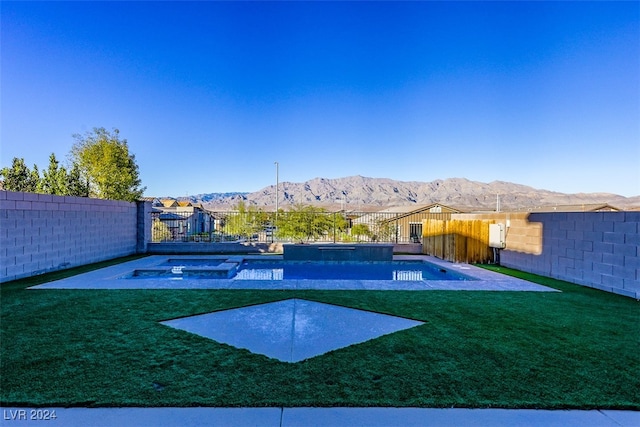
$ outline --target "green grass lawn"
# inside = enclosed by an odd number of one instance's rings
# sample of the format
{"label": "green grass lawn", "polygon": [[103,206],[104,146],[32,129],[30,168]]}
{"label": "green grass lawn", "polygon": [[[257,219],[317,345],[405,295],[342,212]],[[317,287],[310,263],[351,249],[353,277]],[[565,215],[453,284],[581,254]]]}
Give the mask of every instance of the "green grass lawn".
{"label": "green grass lawn", "polygon": [[[499,267],[499,271],[559,289],[563,293],[450,291],[312,291],[198,290],[26,290],[30,286],[109,264],[101,264],[0,285],[1,321],[0,397],[2,405],[35,406],[371,406],[640,409],[640,304],[632,299]],[[423,325],[293,364],[284,363],[161,325],[158,321],[293,297],[375,311],[425,321]]]}

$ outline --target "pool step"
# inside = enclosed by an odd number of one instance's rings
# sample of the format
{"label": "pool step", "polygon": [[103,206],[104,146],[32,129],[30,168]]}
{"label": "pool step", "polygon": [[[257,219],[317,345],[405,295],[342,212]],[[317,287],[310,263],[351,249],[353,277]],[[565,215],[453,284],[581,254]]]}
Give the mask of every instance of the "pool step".
{"label": "pool step", "polygon": [[229,278],[235,275],[235,269],[237,268],[237,264],[233,263],[223,263],[219,265],[214,267],[185,267],[183,270],[183,276],[188,277],[195,277],[218,278]]}
{"label": "pool step", "polygon": [[132,277],[160,277],[209,278],[227,279],[233,277],[236,273],[241,260],[238,262],[224,262],[216,266],[207,266],[161,267],[139,268],[133,271]]}

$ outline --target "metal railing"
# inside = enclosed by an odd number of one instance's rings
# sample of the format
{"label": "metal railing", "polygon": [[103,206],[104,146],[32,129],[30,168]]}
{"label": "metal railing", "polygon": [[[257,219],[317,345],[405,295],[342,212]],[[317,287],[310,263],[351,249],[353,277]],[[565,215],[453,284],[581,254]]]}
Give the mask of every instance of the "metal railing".
{"label": "metal railing", "polygon": [[210,211],[199,209],[184,211],[171,210],[155,211],[151,213],[151,229],[152,242],[218,242],[241,241],[270,242],[343,242],[347,243],[368,242],[416,243],[420,241],[422,233],[422,223],[420,218],[413,218],[409,215],[385,212],[329,212],[316,208],[307,207],[289,211],[269,212],[259,210],[253,211]]}

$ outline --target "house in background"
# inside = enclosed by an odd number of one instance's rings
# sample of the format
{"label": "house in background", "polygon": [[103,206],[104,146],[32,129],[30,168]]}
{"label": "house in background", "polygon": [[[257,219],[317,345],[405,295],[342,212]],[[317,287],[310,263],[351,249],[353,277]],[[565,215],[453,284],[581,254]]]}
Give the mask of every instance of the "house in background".
{"label": "house in background", "polygon": [[518,212],[618,212],[622,210],[608,204],[601,204],[586,204],[564,205],[540,206],[529,207],[516,210]]}
{"label": "house in background", "polygon": [[462,209],[444,205],[439,203],[416,206],[414,205],[393,207],[374,212],[368,213],[352,220],[351,223],[353,227],[358,224],[368,229],[370,233],[369,240],[376,241],[387,241],[419,243],[422,236],[422,224],[424,219],[448,219],[452,213],[465,213]]}
{"label": "house in background", "polygon": [[207,211],[199,204],[193,204],[188,201],[180,201],[173,199],[157,199],[153,204],[152,217],[153,221],[158,224],[153,228],[152,237],[154,241],[188,241],[193,240],[197,241],[201,238],[210,237],[210,233],[215,229],[215,220],[211,213]]}

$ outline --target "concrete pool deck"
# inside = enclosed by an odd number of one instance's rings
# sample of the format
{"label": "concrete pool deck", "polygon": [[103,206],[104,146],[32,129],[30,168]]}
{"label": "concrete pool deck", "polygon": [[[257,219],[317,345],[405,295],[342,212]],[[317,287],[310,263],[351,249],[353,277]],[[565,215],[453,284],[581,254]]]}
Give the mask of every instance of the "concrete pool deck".
{"label": "concrete pool deck", "polygon": [[180,277],[130,277],[136,269],[147,269],[163,265],[170,259],[205,259],[218,260],[222,263],[241,263],[243,259],[251,260],[264,259],[275,261],[283,260],[282,256],[273,255],[235,256],[166,256],[151,256],[36,286],[29,289],[235,289],[291,290],[310,289],[335,290],[410,290],[419,291],[440,290],[463,291],[519,291],[542,292],[560,292],[554,289],[466,264],[448,262],[430,256],[414,255],[394,256],[394,261],[425,261],[447,270],[470,276],[475,280],[433,280],[411,281],[375,280],[245,280],[221,278],[212,279]]}
{"label": "concrete pool deck", "polygon": [[[305,408],[210,408],[206,407],[184,408],[41,408],[39,413],[33,408],[2,407],[2,425],[19,426],[109,427],[120,426],[194,427],[225,426],[302,427],[350,427],[359,426],[382,427],[400,426],[405,427],[456,427],[460,426],[507,427],[640,427],[640,411],[600,410],[473,409],[409,408]],[[55,411],[55,419],[37,419],[38,415],[43,415]]]}

